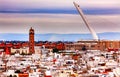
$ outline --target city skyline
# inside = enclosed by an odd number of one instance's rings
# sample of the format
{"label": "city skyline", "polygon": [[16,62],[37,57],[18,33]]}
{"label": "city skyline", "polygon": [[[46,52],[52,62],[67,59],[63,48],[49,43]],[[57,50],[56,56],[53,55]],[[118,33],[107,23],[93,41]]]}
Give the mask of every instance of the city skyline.
{"label": "city skyline", "polygon": [[[83,21],[79,15],[73,4],[73,1],[77,2],[81,7],[88,21],[91,26],[97,33],[112,32],[120,32],[119,30],[120,26],[120,1],[118,0],[95,0],[87,1],[89,0],[64,0],[57,1],[55,0],[25,0],[27,1],[21,0],[0,0],[0,32],[1,34],[6,33],[20,33],[24,34],[28,33],[29,28],[32,27],[35,29],[35,33],[38,34],[56,33],[57,34],[86,34],[90,33],[88,29],[86,27]],[[1,39],[5,38],[1,36],[3,38],[0,38]]]}
{"label": "city skyline", "polygon": [[0,77],[120,77],[120,0],[0,0]]}

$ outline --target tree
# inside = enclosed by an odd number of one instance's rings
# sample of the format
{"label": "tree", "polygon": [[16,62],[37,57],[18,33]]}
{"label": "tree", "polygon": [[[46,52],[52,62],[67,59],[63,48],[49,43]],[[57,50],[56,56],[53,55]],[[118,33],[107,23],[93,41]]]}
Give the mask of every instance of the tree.
{"label": "tree", "polygon": [[82,51],[86,51],[87,50],[85,44],[82,48]]}
{"label": "tree", "polygon": [[20,70],[16,70],[15,73],[21,73],[21,71]]}
{"label": "tree", "polygon": [[21,55],[25,55],[25,52],[22,51]]}
{"label": "tree", "polygon": [[17,75],[13,75],[13,77],[17,77]]}
{"label": "tree", "polygon": [[59,50],[57,48],[53,48],[52,52],[54,53],[58,53]]}

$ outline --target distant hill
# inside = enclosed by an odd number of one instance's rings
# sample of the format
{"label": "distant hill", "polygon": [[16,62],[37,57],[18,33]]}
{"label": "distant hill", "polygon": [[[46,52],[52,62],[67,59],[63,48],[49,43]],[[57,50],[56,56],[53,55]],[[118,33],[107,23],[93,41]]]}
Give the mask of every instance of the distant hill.
{"label": "distant hill", "polygon": [[[61,34],[50,33],[46,34],[35,34],[35,40],[38,41],[72,41],[85,40],[89,40],[93,39],[91,34]],[[29,37],[29,35],[27,34],[23,34],[9,33],[0,33],[0,40],[11,41],[15,41],[13,40],[20,41],[28,41]],[[120,33],[118,32],[106,32],[104,33],[98,33],[98,36],[100,40],[120,40]]]}

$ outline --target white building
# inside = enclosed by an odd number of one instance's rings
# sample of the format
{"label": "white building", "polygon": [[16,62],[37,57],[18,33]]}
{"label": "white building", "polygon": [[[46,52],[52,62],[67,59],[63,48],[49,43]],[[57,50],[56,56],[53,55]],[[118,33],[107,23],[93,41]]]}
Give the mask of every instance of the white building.
{"label": "white building", "polygon": [[[11,48],[11,53],[21,53],[19,54],[23,53],[28,54],[29,52],[29,47],[24,47],[17,49]],[[44,50],[39,46],[35,46],[35,54],[41,54],[42,50]]]}

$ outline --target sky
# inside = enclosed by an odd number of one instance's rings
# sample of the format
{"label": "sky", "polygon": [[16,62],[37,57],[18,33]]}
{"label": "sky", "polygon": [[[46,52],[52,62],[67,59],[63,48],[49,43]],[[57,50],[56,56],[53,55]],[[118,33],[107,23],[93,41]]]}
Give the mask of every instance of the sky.
{"label": "sky", "polygon": [[86,27],[83,21],[79,15],[76,9],[73,4],[73,2],[76,2],[80,6],[83,11],[84,14],[90,25],[96,32],[96,33],[113,32],[120,32],[120,0],[0,0],[0,33],[28,33],[31,26],[32,27],[35,29],[35,33],[40,34],[52,33],[65,34],[86,33],[90,33],[88,29]]}

